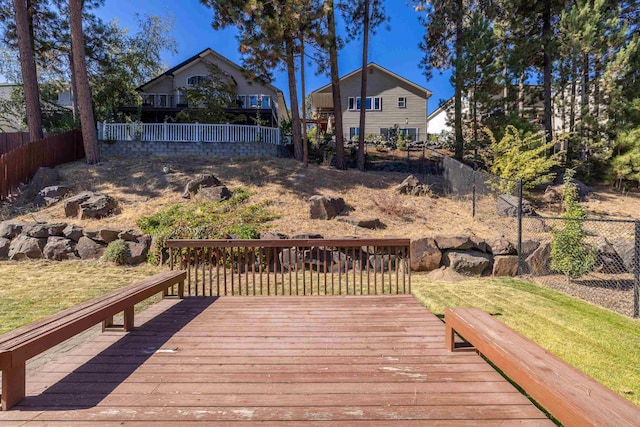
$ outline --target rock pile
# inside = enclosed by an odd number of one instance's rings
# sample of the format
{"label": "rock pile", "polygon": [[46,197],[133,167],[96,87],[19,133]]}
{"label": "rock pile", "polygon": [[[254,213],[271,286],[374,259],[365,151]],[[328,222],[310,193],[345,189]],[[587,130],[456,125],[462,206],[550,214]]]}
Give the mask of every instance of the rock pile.
{"label": "rock pile", "polygon": [[125,263],[131,265],[145,262],[152,238],[134,230],[119,230],[110,228],[84,229],[73,224],[61,223],[33,223],[13,221],[0,222],[0,259],[7,259],[16,260],[45,258],[58,261],[72,259],[96,259],[101,257],[109,243],[118,239],[125,240],[128,249]]}
{"label": "rock pile", "polygon": [[198,194],[200,198],[207,201],[218,202],[228,200],[232,197],[231,191],[217,178],[211,174],[202,174],[189,181],[185,187],[182,197],[188,199]]}

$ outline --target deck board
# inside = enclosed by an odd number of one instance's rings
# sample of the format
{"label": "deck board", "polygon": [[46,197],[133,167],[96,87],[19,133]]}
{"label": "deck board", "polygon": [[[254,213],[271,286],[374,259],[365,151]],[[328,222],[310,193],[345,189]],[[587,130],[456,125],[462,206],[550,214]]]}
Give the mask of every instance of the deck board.
{"label": "deck board", "polygon": [[410,296],[355,296],[347,297],[245,297],[193,298],[163,301],[135,318],[138,328],[126,335],[110,331],[78,346],[56,362],[50,363],[27,379],[28,397],[11,411],[0,412],[0,425],[129,425],[178,426],[199,423],[242,427],[259,423],[263,426],[402,426],[435,425],[443,426],[554,425],[540,411],[474,352],[449,353],[444,347],[444,324]]}

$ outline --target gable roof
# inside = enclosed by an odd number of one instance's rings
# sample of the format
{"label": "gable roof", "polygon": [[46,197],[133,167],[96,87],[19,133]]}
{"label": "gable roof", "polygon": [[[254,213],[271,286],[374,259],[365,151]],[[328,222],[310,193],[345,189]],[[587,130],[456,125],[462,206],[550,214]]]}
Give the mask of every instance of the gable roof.
{"label": "gable roof", "polygon": [[[387,69],[373,62],[367,63],[367,70],[370,68],[374,68],[379,70],[396,79],[420,91],[425,91],[427,98],[432,97],[432,92],[424,87],[410,81],[399,75],[394,73]],[[361,72],[361,67],[339,78],[341,81],[349,78],[356,75]],[[312,94],[314,93],[323,91],[331,87],[331,83],[330,83],[312,92]]]}
{"label": "gable roof", "polygon": [[[143,87],[148,85],[166,76],[171,76],[186,67],[210,54],[214,55],[218,59],[227,63],[241,73],[245,70],[242,67],[214,50],[210,48],[207,48],[187,59],[138,87],[136,90],[143,91]],[[282,91],[269,83],[262,83],[266,86],[272,89],[277,93],[281,93]]]}
{"label": "gable roof", "polygon": [[435,116],[439,114],[451,105],[454,101],[454,97],[452,95],[452,97],[441,103],[441,105],[435,110],[430,114],[428,115],[427,120],[432,120]]}

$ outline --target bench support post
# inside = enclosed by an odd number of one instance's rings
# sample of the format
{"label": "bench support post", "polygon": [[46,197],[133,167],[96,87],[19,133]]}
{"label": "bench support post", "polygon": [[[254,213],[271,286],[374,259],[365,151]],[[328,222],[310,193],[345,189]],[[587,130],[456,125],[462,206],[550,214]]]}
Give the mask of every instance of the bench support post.
{"label": "bench support post", "polygon": [[6,411],[19,402],[24,399],[26,392],[26,366],[25,362],[23,362],[15,367],[3,370],[2,373],[2,393],[0,397],[0,408],[2,411]]}
{"label": "bench support post", "polygon": [[124,310],[124,317],[123,328],[125,332],[133,331],[134,327],[134,308],[133,306]]}
{"label": "bench support post", "polygon": [[447,350],[452,352],[455,351],[455,333],[454,329],[449,325],[451,324],[446,324],[445,329],[445,347]]}

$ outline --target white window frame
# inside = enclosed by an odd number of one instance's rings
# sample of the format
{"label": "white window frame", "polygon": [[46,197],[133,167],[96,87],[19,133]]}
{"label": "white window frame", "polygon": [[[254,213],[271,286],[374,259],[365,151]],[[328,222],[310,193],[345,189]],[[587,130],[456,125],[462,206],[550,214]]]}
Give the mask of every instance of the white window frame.
{"label": "white window frame", "polygon": [[242,100],[242,105],[238,107],[240,108],[247,108],[247,96],[244,94],[240,94],[236,96],[237,101],[238,100]]}
{"label": "white window frame", "polygon": [[[251,94],[247,96],[249,101],[248,104],[248,108],[260,108],[261,97],[257,94]],[[255,105],[253,102],[255,99]]]}
{"label": "white window frame", "polygon": [[[260,107],[264,109],[268,109],[271,108],[271,96],[267,95],[262,95],[261,98]],[[265,106],[265,102],[266,100],[266,104]]]}
{"label": "white window frame", "polygon": [[[201,75],[193,75],[188,77],[187,76],[186,82],[188,87],[192,87],[196,86],[201,83],[203,79],[209,78],[209,76]],[[198,78],[196,83],[190,83],[190,80],[194,78]]]}
{"label": "white window frame", "polygon": [[[368,97],[365,99],[370,100],[370,108],[366,108],[366,111],[382,111],[382,97]],[[348,111],[359,111],[361,106],[361,97],[348,97]]]}
{"label": "white window frame", "polygon": [[407,101],[407,97],[398,97],[398,108],[402,108],[403,109],[408,107],[406,107]]}

